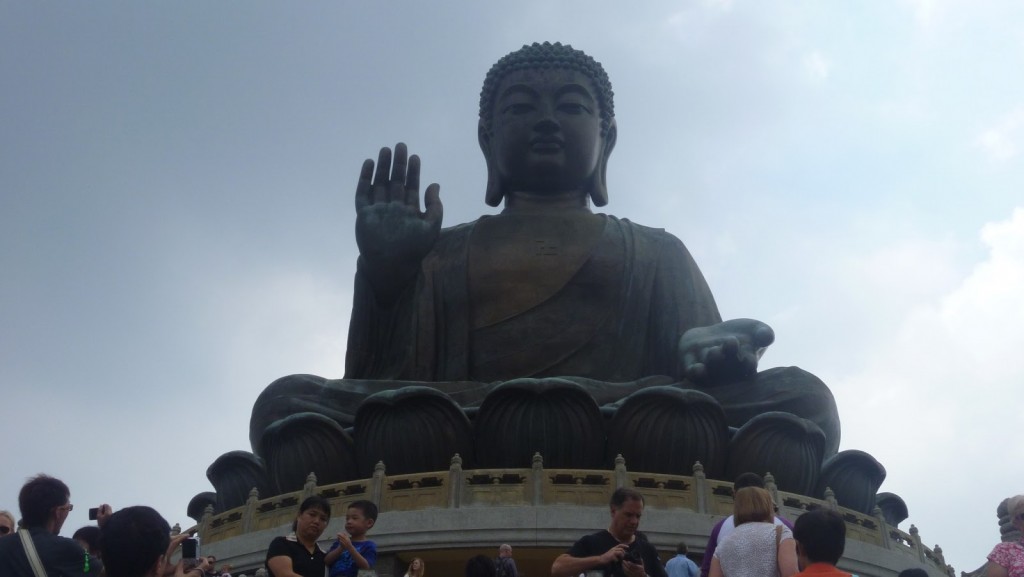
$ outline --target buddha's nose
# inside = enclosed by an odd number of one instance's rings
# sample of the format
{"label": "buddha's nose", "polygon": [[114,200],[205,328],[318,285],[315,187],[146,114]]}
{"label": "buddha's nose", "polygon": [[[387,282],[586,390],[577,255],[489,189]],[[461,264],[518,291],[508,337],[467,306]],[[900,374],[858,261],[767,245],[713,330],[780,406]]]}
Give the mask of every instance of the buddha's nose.
{"label": "buddha's nose", "polygon": [[559,124],[552,114],[544,114],[537,122],[534,127],[535,130],[542,133],[553,133],[560,130],[560,126]]}

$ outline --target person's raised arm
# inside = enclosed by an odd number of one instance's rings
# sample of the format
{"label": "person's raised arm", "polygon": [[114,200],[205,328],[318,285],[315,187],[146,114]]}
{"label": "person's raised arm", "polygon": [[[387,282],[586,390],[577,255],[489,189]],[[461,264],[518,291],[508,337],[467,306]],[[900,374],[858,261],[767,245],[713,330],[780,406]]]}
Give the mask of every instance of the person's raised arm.
{"label": "person's raised arm", "polygon": [[405,143],[399,143],[395,146],[393,162],[391,149],[385,147],[380,150],[376,166],[370,158],[363,163],[356,191],[356,237],[360,252],[358,272],[365,277],[373,288],[378,301],[383,304],[391,303],[416,277],[422,260],[431,249],[439,236],[443,214],[443,206],[439,197],[439,185],[435,183],[428,186],[424,194],[424,211],[420,211],[419,179],[420,161],[418,156],[409,157]]}

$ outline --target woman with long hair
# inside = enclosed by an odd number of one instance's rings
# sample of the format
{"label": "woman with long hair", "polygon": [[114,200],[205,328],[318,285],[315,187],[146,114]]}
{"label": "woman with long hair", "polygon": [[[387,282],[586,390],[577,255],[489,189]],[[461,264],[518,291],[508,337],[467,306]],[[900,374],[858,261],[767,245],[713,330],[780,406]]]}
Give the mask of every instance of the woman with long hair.
{"label": "woman with long hair", "polygon": [[404,577],[424,577],[425,571],[425,564],[422,559],[418,557],[414,557],[412,560]]}
{"label": "woman with long hair", "polygon": [[723,542],[718,545],[711,563],[710,577],[765,577],[770,576],[791,577],[798,572],[795,542],[789,528],[774,524],[774,505],[769,491],[756,487],[745,487],[736,492],[734,498],[734,509],[735,531]]}
{"label": "woman with long hair", "polygon": [[318,546],[318,541],[330,521],[331,511],[329,502],[322,497],[314,496],[303,501],[292,527],[292,534],[286,537],[277,537],[271,543],[268,549],[265,566],[272,577],[325,577],[324,551]]}

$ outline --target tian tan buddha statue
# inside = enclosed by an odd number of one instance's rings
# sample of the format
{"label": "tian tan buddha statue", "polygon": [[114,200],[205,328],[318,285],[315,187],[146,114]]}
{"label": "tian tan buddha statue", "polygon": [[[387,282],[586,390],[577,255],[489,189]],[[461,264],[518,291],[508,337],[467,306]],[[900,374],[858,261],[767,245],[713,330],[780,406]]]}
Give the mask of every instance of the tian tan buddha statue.
{"label": "tian tan buddha statue", "polygon": [[420,210],[420,160],[401,143],[363,164],[356,189],[358,261],[344,379],[330,380],[310,375],[290,375],[270,384],[254,404],[250,432],[253,454],[226,453],[207,471],[217,490],[217,510],[239,505],[254,485],[264,494],[297,490],[312,470],[322,484],[369,477],[377,461],[384,461],[388,474],[447,470],[452,456],[459,452],[465,468],[527,468],[538,451],[548,468],[609,468],[620,453],[630,470],[688,475],[699,460],[710,478],[731,479],[743,471],[772,472],[780,489],[820,498],[827,484],[845,506],[870,510],[885,469],[859,450],[837,454],[841,428],[833,395],[820,380],[794,366],[757,372],[758,359],[775,337],[770,326],[752,319],[722,320],[706,280],[682,242],[669,233],[591,210],[609,203],[606,172],[617,134],[612,87],[600,63],[567,45],[545,43],[527,46],[500,59],[486,75],[480,97],[478,139],[489,173],[483,197],[490,206],[505,205],[500,214],[442,229],[443,206],[437,183],[426,187]]}

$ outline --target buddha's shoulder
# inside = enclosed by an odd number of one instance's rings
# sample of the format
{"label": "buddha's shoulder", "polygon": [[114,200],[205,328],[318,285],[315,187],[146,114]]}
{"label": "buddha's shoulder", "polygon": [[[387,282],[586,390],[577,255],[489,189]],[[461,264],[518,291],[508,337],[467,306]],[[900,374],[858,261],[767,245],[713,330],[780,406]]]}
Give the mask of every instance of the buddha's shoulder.
{"label": "buddha's shoulder", "polygon": [[631,234],[639,240],[657,244],[678,245],[682,245],[681,240],[671,233],[662,228],[651,227],[636,223],[628,219],[615,217],[610,215],[600,214],[599,216],[604,217],[607,221],[609,227],[616,227]]}

